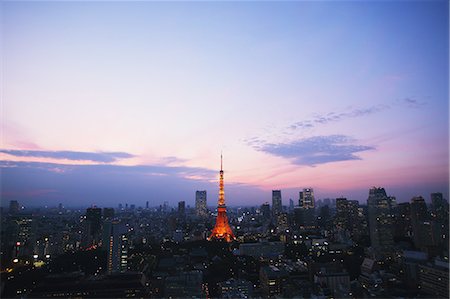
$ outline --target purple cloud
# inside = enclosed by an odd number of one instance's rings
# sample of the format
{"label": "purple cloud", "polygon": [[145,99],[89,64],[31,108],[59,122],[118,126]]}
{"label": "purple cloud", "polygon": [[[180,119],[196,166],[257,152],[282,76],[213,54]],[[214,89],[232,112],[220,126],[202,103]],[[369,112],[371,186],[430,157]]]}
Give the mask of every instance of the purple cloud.
{"label": "purple cloud", "polygon": [[42,158],[65,159],[79,161],[84,160],[103,163],[109,163],[114,162],[120,159],[129,158],[135,157],[133,155],[128,153],[122,152],[88,152],[66,151],[52,151],[30,150],[9,150],[1,149],[0,153],[3,153],[19,157],[37,157]]}
{"label": "purple cloud", "polygon": [[354,144],[356,140],[350,137],[343,135],[332,135],[328,136],[316,136],[302,139],[287,143],[280,143],[276,144],[272,143],[264,143],[260,141],[259,144],[254,144],[252,145],[256,150],[268,153],[277,156],[289,159],[295,164],[313,166],[326,163],[351,160],[360,160],[361,158],[354,154],[356,153],[375,149],[374,147]]}

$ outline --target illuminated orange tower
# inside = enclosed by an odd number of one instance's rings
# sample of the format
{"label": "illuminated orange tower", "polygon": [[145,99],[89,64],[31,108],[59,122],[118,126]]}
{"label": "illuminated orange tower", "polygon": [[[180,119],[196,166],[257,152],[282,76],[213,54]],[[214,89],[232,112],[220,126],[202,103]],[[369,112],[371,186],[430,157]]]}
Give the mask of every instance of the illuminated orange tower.
{"label": "illuminated orange tower", "polygon": [[208,240],[216,239],[223,240],[230,242],[235,239],[234,235],[229,225],[227,216],[226,211],[225,199],[224,194],[224,181],[223,177],[224,171],[223,173],[222,154],[221,156],[221,167],[220,174],[219,191],[218,208],[217,206],[218,213],[215,226]]}

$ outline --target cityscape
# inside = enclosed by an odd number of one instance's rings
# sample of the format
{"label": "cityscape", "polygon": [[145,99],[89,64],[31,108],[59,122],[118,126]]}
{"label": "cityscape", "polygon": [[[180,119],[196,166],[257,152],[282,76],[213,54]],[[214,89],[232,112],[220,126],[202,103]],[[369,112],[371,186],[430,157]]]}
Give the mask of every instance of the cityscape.
{"label": "cityscape", "polygon": [[0,3],[0,298],[348,298],[449,298],[449,144],[449,1],[302,1],[5,1]]}
{"label": "cityscape", "polygon": [[313,188],[303,188],[297,200],[289,199],[289,205],[283,205],[282,190],[272,190],[272,201],[256,207],[226,208],[224,178],[221,155],[217,209],[208,209],[207,191],[195,191],[195,206],[191,207],[181,200],[175,208],[165,203],[157,207],[139,207],[127,203],[114,207],[90,207],[86,209],[67,208],[62,205],[31,210],[21,206],[17,201],[11,201],[8,210],[2,209],[1,251],[2,269],[2,297],[51,298],[57,297],[74,298],[274,298],[449,298],[449,202],[438,192],[431,194],[431,205],[420,195],[407,202],[397,203],[395,196],[388,196],[383,187],[370,188],[366,205],[343,197],[316,201]]}

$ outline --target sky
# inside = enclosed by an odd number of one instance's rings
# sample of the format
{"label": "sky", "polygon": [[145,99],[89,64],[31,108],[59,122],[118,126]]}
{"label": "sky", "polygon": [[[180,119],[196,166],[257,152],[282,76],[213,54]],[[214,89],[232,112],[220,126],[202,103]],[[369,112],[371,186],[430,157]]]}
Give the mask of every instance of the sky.
{"label": "sky", "polygon": [[175,2],[1,1],[1,142],[0,146],[1,204],[6,207],[11,199],[27,206],[62,204],[66,206],[85,205],[116,206],[120,203],[157,206],[166,201],[173,205],[182,200],[193,207],[196,190],[208,190],[208,205],[216,206],[221,152],[224,158],[225,198],[228,205],[258,205],[271,201],[271,190],[281,189],[284,205],[291,198],[296,201],[302,188],[314,187],[316,199],[344,197],[365,203],[371,186],[382,186],[400,202],[409,201],[413,196],[422,195],[428,201],[431,192],[442,192],[447,200],[449,193],[449,1],[288,1],[284,2],[236,1]]}

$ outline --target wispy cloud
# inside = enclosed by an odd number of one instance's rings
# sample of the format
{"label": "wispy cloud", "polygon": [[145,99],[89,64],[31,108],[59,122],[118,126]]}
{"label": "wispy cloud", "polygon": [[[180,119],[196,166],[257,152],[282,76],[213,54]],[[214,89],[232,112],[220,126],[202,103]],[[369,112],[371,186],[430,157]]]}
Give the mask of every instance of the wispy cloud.
{"label": "wispy cloud", "polygon": [[260,141],[251,145],[257,150],[277,156],[289,159],[295,164],[300,165],[306,165],[313,166],[319,164],[342,161],[353,160],[360,160],[361,158],[354,154],[359,152],[376,149],[372,146],[360,145],[356,144],[356,140],[350,137],[343,135],[331,135],[327,136],[316,136],[302,139],[287,143],[267,143]]}
{"label": "wispy cloud", "polygon": [[296,122],[288,127],[293,130],[300,129],[306,129],[314,127],[318,125],[321,125],[333,122],[343,121],[344,119],[353,118],[364,116],[376,113],[389,109],[391,107],[388,105],[381,104],[365,108],[360,108],[345,112],[331,112],[324,114],[320,114],[316,115],[312,118],[307,120]]}
{"label": "wispy cloud", "polygon": [[409,108],[417,108],[421,107],[427,103],[425,101],[421,101],[413,97],[404,97],[406,98],[399,99],[388,104],[382,104],[374,105],[369,107],[352,109],[348,111],[338,112],[331,112],[324,114],[315,114],[312,118],[296,122],[290,125],[288,129],[294,130],[303,129],[307,129],[315,127],[319,125],[323,125],[331,123],[336,122],[342,121],[346,119],[356,118],[370,115],[382,112],[391,109],[396,106],[401,106]]}
{"label": "wispy cloud", "polygon": [[409,108],[419,108],[427,104],[426,103],[426,102],[418,100],[418,99],[411,97],[407,97],[397,101],[400,103],[398,104],[405,105]]}
{"label": "wispy cloud", "polygon": [[114,162],[120,159],[131,158],[135,156],[129,153],[121,152],[89,152],[67,151],[53,151],[31,150],[12,150],[0,149],[0,153],[4,153],[10,155],[18,157],[34,157],[41,158],[64,159],[78,161],[89,161],[103,163],[109,163]]}

